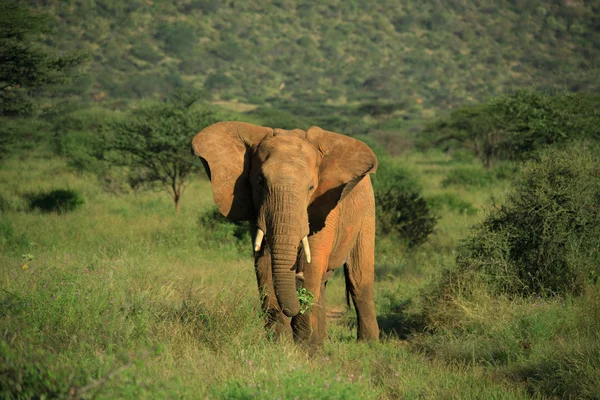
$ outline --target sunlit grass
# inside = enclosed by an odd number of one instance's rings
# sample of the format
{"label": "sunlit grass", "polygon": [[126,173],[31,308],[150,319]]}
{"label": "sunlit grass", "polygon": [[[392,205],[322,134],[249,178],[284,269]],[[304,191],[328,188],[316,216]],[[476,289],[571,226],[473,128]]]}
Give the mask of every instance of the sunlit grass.
{"label": "sunlit grass", "polygon": [[[457,300],[435,314],[472,331],[468,339],[450,330],[431,334],[422,313],[426,305],[423,295],[437,280],[444,268],[453,267],[456,244],[469,233],[470,226],[483,218],[483,212],[465,215],[442,208],[435,234],[428,243],[408,253],[389,238],[379,238],[376,259],[376,304],[383,332],[380,344],[355,343],[354,310],[346,311],[343,273],[339,270],[328,285],[328,304],[341,317],[329,320],[329,338],[322,350],[312,357],[296,344],[272,342],[264,331],[250,250],[246,252],[237,245],[211,241],[208,232],[198,225],[198,215],[213,205],[208,181],[196,178],[183,197],[180,216],[175,216],[173,204],[165,193],[149,192],[117,196],[103,192],[93,176],[72,174],[60,158],[10,159],[0,171],[0,190],[12,207],[0,217],[10,222],[12,233],[2,227],[0,263],[0,302],[1,362],[26,373],[22,388],[63,397],[76,393],[84,397],[117,398],[279,398],[490,398],[505,399],[529,397],[531,393],[549,394],[542,381],[525,380],[533,367],[554,360],[547,357],[557,341],[566,341],[574,351],[586,351],[591,333],[584,333],[585,324],[573,312],[583,308],[583,301],[541,303],[533,308],[530,303],[482,297],[472,304]],[[81,209],[64,215],[29,213],[21,199],[24,193],[65,187],[79,191],[86,200]],[[439,176],[422,173],[425,194],[452,192],[479,208],[491,203],[491,194],[502,196],[504,186],[489,189],[441,188]],[[414,155],[409,158],[419,171],[445,159],[443,155]],[[526,336],[536,347],[529,358],[520,342]],[[580,367],[586,377],[594,375],[594,363]],[[35,256],[23,270],[24,252]],[[575,335],[581,344],[568,340]]]}

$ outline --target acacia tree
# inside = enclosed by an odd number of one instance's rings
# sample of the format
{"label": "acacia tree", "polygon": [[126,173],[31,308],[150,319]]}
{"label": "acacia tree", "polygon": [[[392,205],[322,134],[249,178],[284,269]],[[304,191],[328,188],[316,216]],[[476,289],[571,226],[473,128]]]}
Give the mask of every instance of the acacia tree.
{"label": "acacia tree", "polygon": [[549,145],[584,139],[595,141],[600,141],[600,95],[582,92],[554,94],[529,90],[523,90],[510,95],[500,96],[480,105],[464,107],[453,112],[448,116],[433,123],[422,133],[421,145],[448,148],[469,148],[489,168],[493,165],[493,161],[500,159],[525,160]]}
{"label": "acacia tree", "polygon": [[171,195],[178,215],[180,208],[180,201],[191,174],[202,170],[202,165],[190,152],[191,140],[194,135],[205,127],[218,121],[217,113],[209,106],[200,104],[189,96],[181,96],[164,102],[148,104],[131,111],[127,117],[109,123],[104,136],[108,152],[107,159],[113,164],[130,167],[136,179],[130,180],[131,186],[144,187],[160,187]]}

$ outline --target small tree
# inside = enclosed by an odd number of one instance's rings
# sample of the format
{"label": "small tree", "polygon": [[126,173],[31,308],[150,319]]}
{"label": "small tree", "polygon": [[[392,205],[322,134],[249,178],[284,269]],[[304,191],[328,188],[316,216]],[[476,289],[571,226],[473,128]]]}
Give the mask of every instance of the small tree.
{"label": "small tree", "polygon": [[201,170],[202,166],[198,160],[191,156],[190,149],[192,137],[203,128],[218,121],[216,113],[208,106],[198,104],[195,98],[188,96],[183,96],[163,102],[145,105],[138,109],[131,111],[129,116],[109,123],[105,136],[109,155],[107,159],[113,164],[130,167],[135,177],[134,182],[136,186],[152,187],[161,186],[172,196],[177,214],[179,213],[181,197],[185,189],[189,175]]}

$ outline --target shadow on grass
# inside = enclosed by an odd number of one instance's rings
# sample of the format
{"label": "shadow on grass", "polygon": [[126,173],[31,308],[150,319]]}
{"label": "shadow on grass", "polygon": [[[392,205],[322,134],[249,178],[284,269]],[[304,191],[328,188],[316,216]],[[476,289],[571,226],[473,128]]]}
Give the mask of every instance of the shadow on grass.
{"label": "shadow on grass", "polygon": [[407,340],[412,334],[424,332],[426,328],[425,321],[421,315],[408,313],[407,311],[413,301],[410,299],[406,299],[394,304],[387,313],[378,316],[377,319],[381,333],[385,336],[392,337],[396,337],[402,340]]}

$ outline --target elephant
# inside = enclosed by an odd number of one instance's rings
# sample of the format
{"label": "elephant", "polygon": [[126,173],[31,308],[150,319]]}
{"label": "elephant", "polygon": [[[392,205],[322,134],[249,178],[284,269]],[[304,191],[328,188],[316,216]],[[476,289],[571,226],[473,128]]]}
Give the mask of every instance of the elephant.
{"label": "elephant", "polygon": [[[287,130],[231,121],[216,123],[205,128],[192,139],[192,150],[201,160],[211,183],[214,200],[223,215],[232,221],[250,221],[254,242],[254,265],[267,327],[279,337],[292,338],[311,347],[319,347],[326,337],[325,287],[335,268],[344,265],[347,298],[351,297],[357,313],[357,340],[378,340],[379,332],[374,301],[375,201],[369,174],[376,172],[378,162],[374,153],[364,142],[314,126],[307,130]],[[302,314],[297,291],[302,287],[314,295],[313,306]]]}

